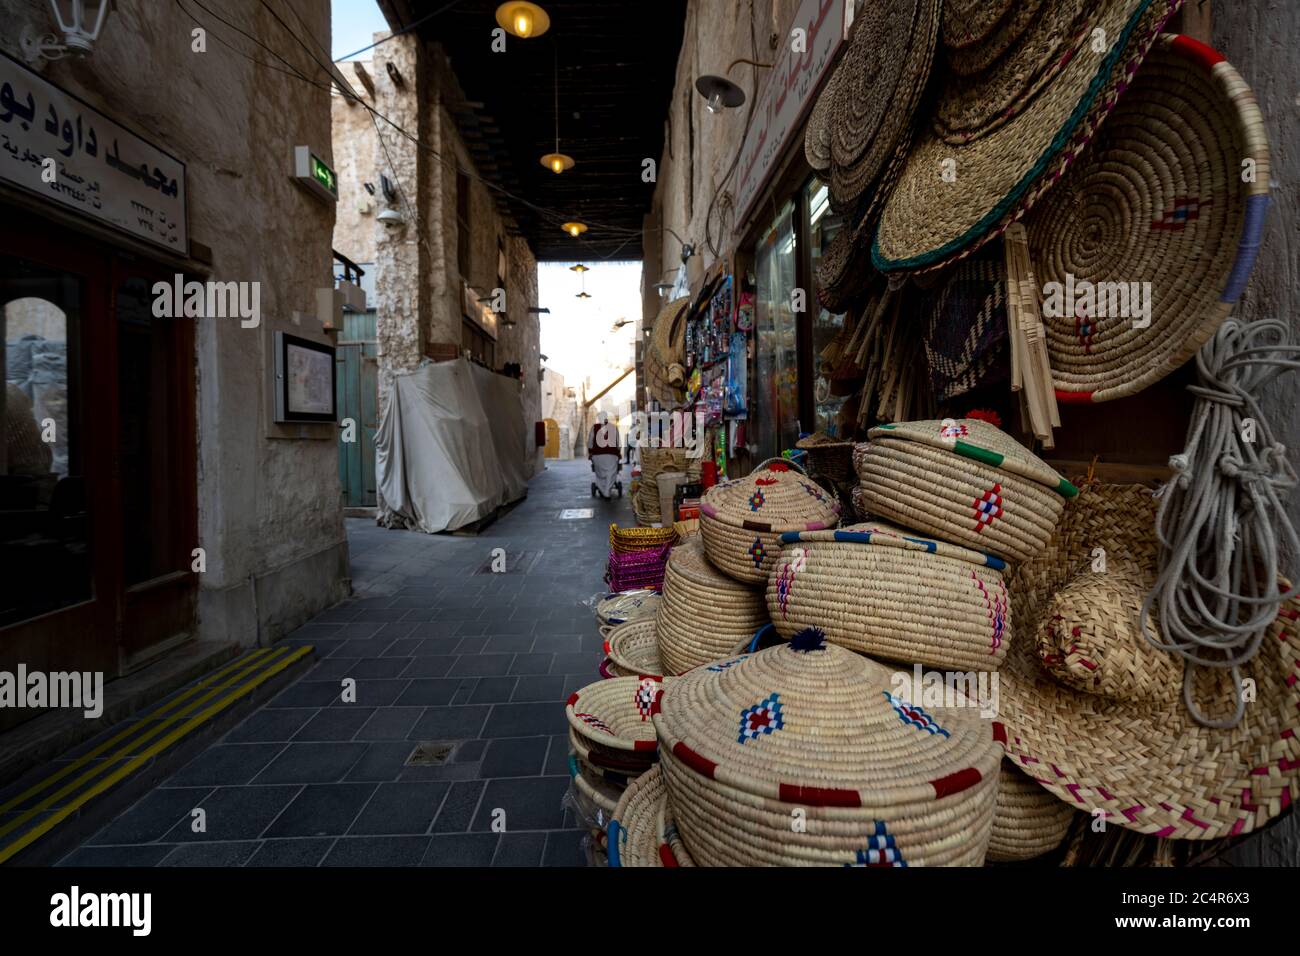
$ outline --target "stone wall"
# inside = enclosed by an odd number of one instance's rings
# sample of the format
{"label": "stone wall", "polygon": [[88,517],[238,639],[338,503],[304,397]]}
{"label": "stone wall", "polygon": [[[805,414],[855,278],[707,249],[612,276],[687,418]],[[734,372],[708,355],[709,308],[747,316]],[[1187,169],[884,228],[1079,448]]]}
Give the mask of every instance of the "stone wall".
{"label": "stone wall", "polygon": [[[378,213],[385,208],[376,163],[376,154],[379,150],[375,123],[369,110],[337,93],[332,99],[332,135],[334,167],[338,177],[339,199],[333,235],[334,248],[358,264],[375,262],[378,231],[384,228],[375,221]],[[355,90],[364,95],[366,91],[349,64],[343,64],[342,71]],[[362,64],[374,81],[373,62],[366,61]],[[375,191],[374,196],[365,190],[364,183],[370,183]]]}
{"label": "stone wall", "polygon": [[[1255,268],[1236,313],[1246,318],[1281,318],[1290,323],[1294,340],[1300,341],[1300,190],[1300,126],[1297,122],[1300,86],[1300,60],[1295,56],[1294,39],[1300,31],[1300,6],[1290,0],[1257,0],[1249,4],[1216,0],[1212,6],[1213,45],[1224,54],[1252,88],[1262,112],[1271,152],[1272,203]],[[1278,440],[1286,446],[1292,466],[1300,470],[1300,373],[1289,373],[1268,389],[1260,403]],[[1294,813],[1262,838],[1248,841],[1229,857],[1237,865],[1300,865],[1300,818]],[[1292,488],[1287,495],[1290,520],[1300,527],[1300,492]],[[1289,555],[1285,565],[1293,576],[1300,573],[1300,555]]]}
{"label": "stone wall", "polygon": [[[660,275],[643,274],[645,321],[653,320],[661,301],[649,289],[662,278],[671,282],[680,262],[681,244],[671,233],[694,245],[705,269],[734,244],[735,217],[729,206],[735,190],[735,173],[726,174],[742,143],[747,114],[772,72],[740,63],[727,76],[747,93],[745,105],[712,115],[693,84],[703,74],[723,75],[732,62],[740,57],[771,64],[798,8],[798,0],[690,0],[665,132],[665,147],[658,163],[657,183],[645,246],[658,245],[657,253],[646,252],[645,262],[659,262]],[[712,250],[706,239],[706,221],[714,193],[720,194],[711,219]]]}
{"label": "stone wall", "polygon": [[[315,290],[332,284],[330,243],[335,211],[290,181],[293,145],[308,145],[328,161],[331,151],[329,90],[256,63],[219,41],[224,38],[241,51],[248,44],[215,19],[196,12],[207,31],[205,52],[193,51],[194,21],[175,3],[117,3],[90,58],[53,61],[42,70],[46,77],[186,162],[190,236],[212,251],[211,280],[259,282],[263,320],[260,328],[243,329],[236,320],[196,319],[199,539],[207,554],[207,569],[200,579],[199,632],[202,637],[236,640],[247,645],[272,641],[347,593],[347,552],[337,471],[336,430],[331,427],[288,431],[272,426],[269,407],[272,329],[287,324],[300,334],[321,338],[318,324],[293,325],[294,313],[315,313]],[[327,83],[323,71],[257,0],[228,0],[222,15],[263,39],[317,84]],[[49,4],[43,0],[0,0],[0,50],[21,60],[17,39],[24,24],[48,33],[53,27]],[[328,2],[296,2],[290,24],[306,43],[328,52],[330,33]]]}
{"label": "stone wall", "polygon": [[[385,405],[393,374],[417,367],[430,343],[461,343],[463,319],[462,279],[481,296],[489,299],[497,286],[498,242],[503,245],[506,261],[506,312],[498,318],[495,367],[518,362],[524,371],[521,394],[525,427],[541,419],[539,317],[528,310],[537,304],[537,261],[524,238],[511,235],[493,200],[493,193],[480,178],[444,101],[458,94],[444,57],[436,47],[425,47],[414,34],[400,36],[375,48],[368,70],[375,88],[373,107],[419,140],[419,144],[380,118],[377,133],[363,106],[348,106],[337,96],[334,105],[334,132],[341,184],[339,223],[334,239],[339,251],[360,262],[346,247],[374,250],[381,410]],[[364,180],[379,186],[380,172],[388,174],[401,194],[394,205],[409,221],[396,229],[379,224],[376,217],[388,204],[377,194],[371,214],[359,210],[370,197],[359,186]],[[469,275],[462,276],[458,255],[458,190],[462,181],[457,169],[468,172],[470,243]],[[543,452],[539,447],[529,464],[532,471],[540,470]],[[391,61],[404,82],[397,86],[387,72]],[[353,88],[369,96],[358,81]]]}

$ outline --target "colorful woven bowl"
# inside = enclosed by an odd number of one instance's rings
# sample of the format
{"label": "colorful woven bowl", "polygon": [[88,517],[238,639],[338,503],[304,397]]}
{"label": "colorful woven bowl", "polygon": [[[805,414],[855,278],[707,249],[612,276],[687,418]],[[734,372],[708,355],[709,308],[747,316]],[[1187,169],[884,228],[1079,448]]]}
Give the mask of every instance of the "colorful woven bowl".
{"label": "colorful woven bowl", "polygon": [[661,744],[661,760],[677,830],[698,865],[861,865],[865,866],[982,865],[991,828],[1000,755],[990,723],[973,708],[947,710],[940,721],[918,706],[907,704],[872,676],[862,657],[825,641],[820,632],[810,628],[796,635],[791,643],[698,670],[673,682],[656,699],[653,716]]}
{"label": "colorful woven bowl", "polygon": [[751,584],[763,584],[780,548],[779,535],[788,531],[819,530],[836,526],[839,521],[840,504],[787,460],[770,459],[745,478],[720,483],[707,491],[700,505],[701,530],[705,549],[711,562],[721,571],[740,581]]}
{"label": "colorful woven bowl", "polygon": [[787,637],[808,626],[822,627],[829,641],[875,658],[953,670],[996,670],[1004,659],[1012,635],[1008,593],[1002,578],[1003,560],[945,542],[922,538],[883,523],[863,523],[833,531],[790,533],[781,536],[784,546],[770,576],[767,589],[768,608],[777,631]]}
{"label": "colorful woven bowl", "polygon": [[879,425],[868,432],[870,441],[855,451],[855,462],[861,482],[863,501],[871,514],[944,540],[1012,561],[1023,561],[1040,551],[1050,537],[1069,498],[1078,494],[1077,489],[1015,440],[990,423],[974,419],[946,420]]}
{"label": "colorful woven bowl", "polygon": [[1074,816],[1072,808],[1015,767],[1009,760],[1002,762],[992,830],[987,859],[992,862],[1012,862],[1032,859],[1055,850],[1065,840]]}
{"label": "colorful woven bowl", "polygon": [[665,573],[662,607],[656,619],[656,636],[659,654],[666,674],[678,674],[729,655],[769,620],[762,591],[743,584],[717,570],[706,557],[701,542],[696,538],[674,548]]}
{"label": "colorful woven bowl", "polygon": [[652,551],[674,542],[676,533],[672,527],[661,528],[643,527],[619,528],[617,524],[611,523],[609,531],[610,546],[613,551],[621,553],[628,553],[648,550]]}
{"label": "colorful woven bowl", "polygon": [[663,684],[663,678],[656,675],[644,675],[633,677],[619,677],[590,684],[573,693],[566,704],[565,710],[570,726],[581,737],[606,750],[642,752],[654,752],[657,748],[657,740],[650,714],[653,699]]}
{"label": "colorful woven bowl", "polygon": [[605,647],[609,659],[613,665],[628,675],[643,674],[663,674],[663,667],[659,657],[655,622],[649,618],[626,623],[615,628],[607,635]]}

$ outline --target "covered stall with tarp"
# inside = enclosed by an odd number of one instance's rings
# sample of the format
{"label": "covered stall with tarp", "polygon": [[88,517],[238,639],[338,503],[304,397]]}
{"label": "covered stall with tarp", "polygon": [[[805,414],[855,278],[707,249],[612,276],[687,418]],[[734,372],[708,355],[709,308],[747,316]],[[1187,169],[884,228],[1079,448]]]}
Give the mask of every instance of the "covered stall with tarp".
{"label": "covered stall with tarp", "polygon": [[526,496],[531,429],[525,425],[520,382],[461,359],[429,365],[395,376],[376,439],[376,477],[379,494],[379,523],[387,527],[400,527],[432,533],[455,530],[491,515],[497,508]]}

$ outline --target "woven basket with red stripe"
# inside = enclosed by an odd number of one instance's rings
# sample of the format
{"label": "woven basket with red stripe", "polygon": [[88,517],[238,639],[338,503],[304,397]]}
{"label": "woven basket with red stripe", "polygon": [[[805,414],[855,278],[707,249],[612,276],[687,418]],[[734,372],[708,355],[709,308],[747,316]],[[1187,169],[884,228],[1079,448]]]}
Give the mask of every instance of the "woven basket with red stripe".
{"label": "woven basket with red stripe", "polygon": [[797,634],[790,643],[696,669],[671,683],[656,699],[653,714],[674,822],[694,861],[700,865],[856,865],[861,866],[982,865],[991,831],[1000,757],[990,722],[973,705],[932,712],[907,702],[905,692],[879,677],[879,666],[826,641],[820,631],[811,628]]}

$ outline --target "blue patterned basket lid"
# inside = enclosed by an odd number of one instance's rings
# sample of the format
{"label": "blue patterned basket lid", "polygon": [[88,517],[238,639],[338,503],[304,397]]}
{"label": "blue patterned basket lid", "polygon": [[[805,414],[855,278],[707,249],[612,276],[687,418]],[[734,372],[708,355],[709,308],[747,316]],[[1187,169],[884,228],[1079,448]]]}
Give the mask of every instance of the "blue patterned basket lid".
{"label": "blue patterned basket lid", "polygon": [[788,532],[781,535],[782,544],[803,543],[823,543],[830,542],[855,545],[884,547],[929,553],[1001,571],[1006,569],[1006,561],[996,556],[939,540],[926,538],[889,524],[873,521],[844,526],[838,529],[821,531]]}

